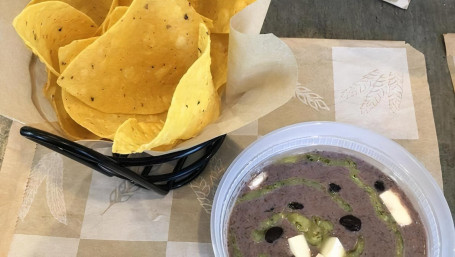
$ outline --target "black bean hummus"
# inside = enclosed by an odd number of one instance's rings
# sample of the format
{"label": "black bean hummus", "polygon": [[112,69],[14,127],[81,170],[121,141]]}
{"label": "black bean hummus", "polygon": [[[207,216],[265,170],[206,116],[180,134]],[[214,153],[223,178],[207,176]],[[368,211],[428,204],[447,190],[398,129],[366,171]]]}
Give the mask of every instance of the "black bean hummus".
{"label": "black bean hummus", "polygon": [[[336,237],[345,249],[343,256],[350,257],[362,256],[401,257],[426,257],[426,233],[418,214],[409,200],[395,183],[377,168],[369,163],[346,154],[321,151],[307,153],[280,158],[265,167],[240,192],[232,211],[229,223],[228,239],[229,255],[233,257],[257,257],[294,256],[287,239],[303,234],[310,250],[310,256],[323,256],[321,251],[329,238]],[[409,223],[403,225],[400,217],[393,212],[382,196],[386,192],[393,192],[401,203],[407,211]]]}

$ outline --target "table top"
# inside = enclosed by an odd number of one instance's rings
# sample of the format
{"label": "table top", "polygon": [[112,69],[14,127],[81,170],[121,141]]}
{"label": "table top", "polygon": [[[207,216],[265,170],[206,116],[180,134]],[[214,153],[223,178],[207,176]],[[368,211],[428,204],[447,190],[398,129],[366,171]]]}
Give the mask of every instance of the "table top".
{"label": "table top", "polygon": [[[273,0],[268,11],[263,28],[261,33],[272,33],[280,37],[341,39],[405,41],[425,55],[426,64],[434,117],[439,146],[440,158],[445,196],[455,218],[455,130],[451,129],[455,126],[455,95],[446,59],[445,48],[442,34],[454,32],[455,22],[449,15],[450,11],[455,11],[455,2],[451,3],[428,1],[422,1],[412,0],[408,10],[403,10],[381,1],[365,1],[349,0],[338,2],[327,0],[305,0],[299,1],[283,0],[279,1]],[[10,120],[0,116],[0,169],[1,167],[10,128],[18,130]],[[185,196],[186,190],[173,195],[176,206],[187,200]],[[24,223],[18,232],[25,232],[28,223]],[[181,229],[174,229],[172,233],[176,234]],[[209,238],[202,237],[204,242],[209,242]],[[434,134],[431,134],[434,142]],[[184,232],[181,236],[187,236]]]}
{"label": "table top", "polygon": [[350,0],[342,1],[320,0],[306,0],[300,1],[283,0],[271,2],[261,33],[273,33],[279,37],[373,40],[398,40],[405,41],[425,55],[434,117],[438,140],[444,185],[444,193],[454,217],[455,210],[455,96],[446,59],[445,47],[443,38],[443,34],[455,32],[455,1],[422,1],[412,0],[407,10],[403,10],[392,5],[381,1],[364,1]]}

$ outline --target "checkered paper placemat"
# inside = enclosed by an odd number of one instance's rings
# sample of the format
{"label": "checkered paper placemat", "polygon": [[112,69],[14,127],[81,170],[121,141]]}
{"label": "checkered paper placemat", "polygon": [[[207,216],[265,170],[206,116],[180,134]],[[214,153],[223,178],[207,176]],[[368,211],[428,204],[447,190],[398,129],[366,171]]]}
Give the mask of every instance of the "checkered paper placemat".
{"label": "checkered paper placemat", "polygon": [[[422,161],[438,183],[442,185],[438,148],[423,55],[403,42],[322,40],[316,39],[284,39],[296,55],[299,66],[299,83],[295,89],[295,97],[286,104],[268,115],[230,134],[203,174],[185,187],[175,190],[164,196],[138,188],[121,179],[107,177],[84,166],[39,146],[35,149],[32,143],[18,136],[19,124],[13,122],[0,173],[0,197],[7,203],[4,208],[14,210],[0,218],[11,228],[9,233],[3,233],[0,251],[11,256],[193,256],[213,256],[210,240],[210,213],[213,197],[220,179],[229,165],[242,150],[258,138],[278,128],[303,121],[324,120],[346,122],[371,129],[394,139]],[[386,88],[395,88],[394,94],[387,93]],[[374,93],[376,101],[369,101]],[[15,181],[13,189],[11,181]]]}

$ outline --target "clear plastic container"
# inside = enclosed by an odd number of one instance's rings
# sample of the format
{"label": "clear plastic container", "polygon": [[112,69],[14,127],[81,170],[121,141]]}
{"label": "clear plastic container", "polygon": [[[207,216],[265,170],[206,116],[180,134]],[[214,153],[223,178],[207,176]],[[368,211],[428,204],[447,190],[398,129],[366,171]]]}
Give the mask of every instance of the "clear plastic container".
{"label": "clear plastic container", "polygon": [[455,257],[455,231],[452,217],[443,193],[431,175],[420,162],[402,147],[393,141],[370,131],[349,125],[335,122],[309,122],[297,124],[282,128],[270,133],[258,140],[243,151],[232,163],[224,175],[218,187],[214,200],[211,216],[211,238],[215,256],[228,257],[227,236],[229,217],[239,192],[258,170],[259,166],[263,165],[269,160],[284,153],[299,153],[317,149],[344,152],[377,164],[382,171],[396,182],[410,199],[421,218],[427,232],[428,257]]}

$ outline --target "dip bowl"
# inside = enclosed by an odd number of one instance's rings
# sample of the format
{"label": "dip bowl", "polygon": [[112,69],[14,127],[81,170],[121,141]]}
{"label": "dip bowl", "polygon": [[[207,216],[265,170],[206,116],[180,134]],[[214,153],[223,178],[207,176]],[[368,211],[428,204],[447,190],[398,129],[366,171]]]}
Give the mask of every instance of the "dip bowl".
{"label": "dip bowl", "polygon": [[368,130],[345,124],[333,122],[305,122],[282,128],[270,133],[259,139],[244,150],[231,164],[221,180],[214,198],[211,216],[211,239],[215,257],[228,257],[228,228],[230,215],[240,191],[260,170],[264,166],[276,157],[302,153],[318,150],[327,150],[333,152],[346,153],[371,163],[396,182],[412,203],[414,208],[419,214],[427,235],[427,257],[455,257],[455,232],[454,225],[450,211],[441,189],[431,175],[419,161],[401,146],[393,141]]}

